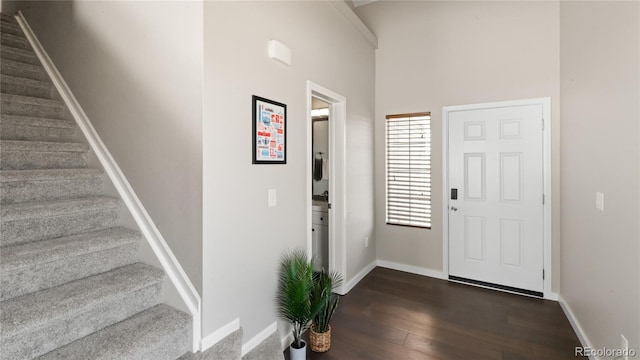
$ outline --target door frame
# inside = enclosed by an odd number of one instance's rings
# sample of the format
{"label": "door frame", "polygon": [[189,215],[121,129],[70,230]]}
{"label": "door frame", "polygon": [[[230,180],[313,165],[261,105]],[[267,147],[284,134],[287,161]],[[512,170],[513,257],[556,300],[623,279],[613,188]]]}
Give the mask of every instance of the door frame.
{"label": "door frame", "polygon": [[[346,278],[346,222],[345,218],[346,210],[346,98],[337,93],[311,81],[307,81],[306,150],[306,164],[307,228],[307,235],[306,248],[308,257],[312,258],[312,160],[313,156],[312,149],[312,96],[329,104],[329,153],[331,157],[329,164],[329,203],[332,207],[329,211],[329,271],[336,271]],[[346,280],[336,291],[339,295],[346,295]]]}
{"label": "door frame", "polygon": [[443,107],[442,114],[442,184],[443,246],[443,272],[446,279],[449,275],[449,236],[448,232],[449,218],[448,174],[449,168],[448,143],[448,125],[449,113],[460,111],[476,110],[501,107],[507,107],[533,105],[541,105],[543,109],[543,119],[540,120],[543,133],[543,181],[544,187],[543,191],[545,198],[543,208],[543,267],[545,274],[543,282],[543,298],[551,300],[558,300],[557,294],[553,293],[551,286],[553,277],[552,258],[552,205],[553,201],[551,173],[551,129],[552,125],[551,108],[551,100],[549,96],[544,98],[537,98],[465,105]]}

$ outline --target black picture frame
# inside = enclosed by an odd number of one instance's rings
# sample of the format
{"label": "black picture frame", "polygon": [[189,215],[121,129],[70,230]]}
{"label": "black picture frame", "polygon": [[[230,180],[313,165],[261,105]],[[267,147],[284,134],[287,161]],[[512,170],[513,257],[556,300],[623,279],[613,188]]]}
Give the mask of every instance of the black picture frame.
{"label": "black picture frame", "polygon": [[252,97],[252,164],[286,164],[287,138],[286,130],[287,116],[287,105],[271,100],[254,95]]}

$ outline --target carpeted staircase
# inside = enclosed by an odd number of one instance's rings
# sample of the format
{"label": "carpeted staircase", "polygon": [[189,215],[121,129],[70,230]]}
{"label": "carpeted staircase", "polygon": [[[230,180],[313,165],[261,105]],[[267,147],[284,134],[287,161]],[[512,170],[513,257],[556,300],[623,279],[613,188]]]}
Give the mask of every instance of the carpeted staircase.
{"label": "carpeted staircase", "polygon": [[75,123],[67,118],[63,102],[59,101],[49,78],[14,19],[3,14],[0,23],[1,44],[0,55],[1,74],[0,173],[0,359],[106,359],[113,360],[176,359],[189,352],[191,341],[191,319],[189,315],[161,303],[164,271],[137,261],[137,253],[142,237],[139,232],[118,226],[119,199],[101,196],[103,176],[101,170],[87,168],[88,145],[72,141],[76,133]]}

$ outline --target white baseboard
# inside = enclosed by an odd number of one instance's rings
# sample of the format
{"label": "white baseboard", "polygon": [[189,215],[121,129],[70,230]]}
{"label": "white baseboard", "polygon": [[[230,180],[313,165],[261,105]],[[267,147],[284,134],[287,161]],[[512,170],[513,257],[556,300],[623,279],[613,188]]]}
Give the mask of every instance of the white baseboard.
{"label": "white baseboard", "polygon": [[[561,307],[570,323],[580,342],[583,348],[584,347],[594,348],[585,333],[578,320],[573,312],[570,307],[560,295],[558,300]],[[588,357],[592,360],[600,360],[592,356]]]}
{"label": "white baseboard", "polygon": [[293,343],[294,339],[293,334],[289,331],[285,337],[281,339],[281,343],[282,351],[284,351]]}
{"label": "white baseboard", "polygon": [[15,18],[44,68],[78,126],[87,140],[89,145],[112,182],[123,202],[130,212],[140,231],[149,244],[161,264],[163,269],[177,290],[192,316],[193,352],[200,350],[201,332],[201,299],[198,293],[151,218],[116,162],[103,142],[86,114],[31,28],[20,11]]}
{"label": "white baseboard", "polygon": [[544,299],[549,300],[555,301],[559,301],[559,294],[554,292],[547,292],[549,293],[544,293]]}
{"label": "white baseboard", "polygon": [[203,352],[210,348],[229,335],[236,331],[240,329],[240,320],[241,319],[237,318],[233,320],[202,339],[201,351]]}
{"label": "white baseboard", "polygon": [[373,261],[362,270],[353,278],[346,284],[345,294],[351,291],[364,277],[376,267],[376,261]]}
{"label": "white baseboard", "polygon": [[246,343],[242,347],[242,357],[248,353],[268,338],[272,334],[277,331],[277,322],[273,322],[273,323],[256,335]]}
{"label": "white baseboard", "polygon": [[382,260],[377,260],[377,266],[390,269],[401,271],[414,274],[426,276],[439,279],[446,279],[445,274],[441,271],[409,265]]}

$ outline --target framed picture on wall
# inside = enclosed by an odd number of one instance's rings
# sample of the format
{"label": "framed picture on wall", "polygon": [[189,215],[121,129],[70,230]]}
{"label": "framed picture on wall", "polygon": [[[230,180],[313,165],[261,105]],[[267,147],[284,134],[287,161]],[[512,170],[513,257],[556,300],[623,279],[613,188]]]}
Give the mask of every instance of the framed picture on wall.
{"label": "framed picture on wall", "polygon": [[252,98],[252,145],[253,149],[252,164],[286,164],[286,125],[287,117],[285,104],[277,102],[253,95]]}

